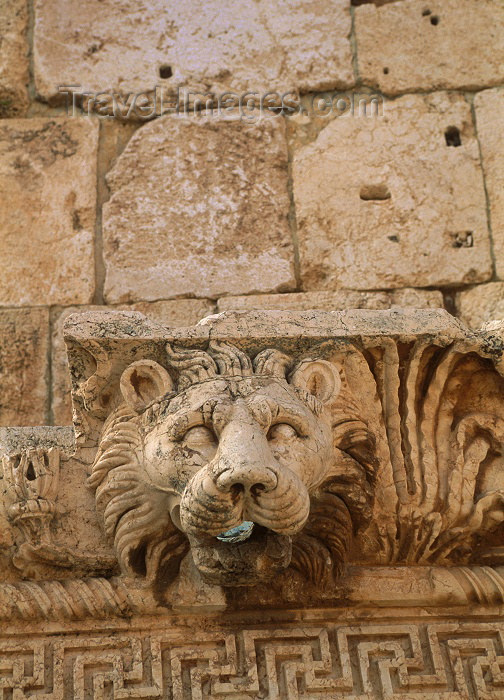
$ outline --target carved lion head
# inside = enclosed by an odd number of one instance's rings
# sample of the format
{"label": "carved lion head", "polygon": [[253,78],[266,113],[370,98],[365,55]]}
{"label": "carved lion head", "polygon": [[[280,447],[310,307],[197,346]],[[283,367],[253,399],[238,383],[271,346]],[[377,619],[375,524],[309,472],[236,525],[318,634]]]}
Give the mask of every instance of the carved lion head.
{"label": "carved lion head", "polygon": [[252,359],[232,345],[211,343],[207,351],[167,348],[168,370],[152,360],[135,361],[123,373],[120,381],[121,403],[106,421],[90,479],[108,534],[112,537],[123,572],[142,576],[163,589],[177,574],[179,563],[189,550],[204,580],[226,586],[258,584],[290,566],[315,582],[341,572],[355,530],[370,517],[374,468],[373,440],[335,363],[309,356],[293,365],[291,359],[274,349],[264,350]]}

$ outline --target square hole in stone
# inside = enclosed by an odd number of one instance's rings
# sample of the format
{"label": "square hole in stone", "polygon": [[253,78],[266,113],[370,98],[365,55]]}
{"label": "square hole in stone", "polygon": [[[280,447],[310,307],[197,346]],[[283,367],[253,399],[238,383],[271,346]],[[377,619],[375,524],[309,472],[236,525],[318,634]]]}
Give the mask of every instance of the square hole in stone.
{"label": "square hole in stone", "polygon": [[451,126],[446,129],[445,134],[445,140],[447,146],[457,147],[462,145],[460,131],[456,126]]}
{"label": "square hole in stone", "polygon": [[167,65],[161,65],[159,68],[159,74],[160,78],[165,79],[171,78],[173,74],[173,72],[171,66]]}

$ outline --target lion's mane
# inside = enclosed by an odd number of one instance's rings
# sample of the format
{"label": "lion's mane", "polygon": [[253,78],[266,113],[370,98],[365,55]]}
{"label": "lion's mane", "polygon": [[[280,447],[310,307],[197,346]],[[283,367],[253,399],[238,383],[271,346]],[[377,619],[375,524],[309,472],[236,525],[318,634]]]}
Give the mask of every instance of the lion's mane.
{"label": "lion's mane", "polygon": [[111,414],[104,426],[99,447],[88,482],[89,486],[96,490],[97,509],[102,512],[107,536],[113,539],[121,569],[125,574],[141,576],[156,588],[164,587],[174,579],[178,572],[180,562],[190,547],[185,536],[173,524],[170,518],[165,494],[146,484],[142,475],[141,457],[140,417],[123,405]]}

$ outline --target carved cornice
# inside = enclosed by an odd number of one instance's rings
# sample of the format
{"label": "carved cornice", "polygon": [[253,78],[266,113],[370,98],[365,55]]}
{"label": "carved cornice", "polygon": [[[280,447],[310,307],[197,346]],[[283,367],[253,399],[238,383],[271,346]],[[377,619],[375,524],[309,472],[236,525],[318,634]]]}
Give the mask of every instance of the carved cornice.
{"label": "carved cornice", "polygon": [[[503,605],[504,435],[503,325],[496,324],[478,333],[470,332],[443,311],[391,311],[379,312],[242,312],[211,317],[192,329],[166,329],[135,313],[95,313],[69,318],[66,329],[73,388],[76,452],[62,458],[57,502],[42,467],[55,472],[55,453],[30,445],[31,452],[10,450],[4,459],[4,483],[10,484],[3,506],[12,523],[14,544],[3,549],[27,581],[17,581],[15,568],[0,587],[1,619],[52,618],[62,620],[150,614],[166,610],[207,611],[326,605],[369,606]],[[216,563],[227,567],[225,576],[214,574]]]}

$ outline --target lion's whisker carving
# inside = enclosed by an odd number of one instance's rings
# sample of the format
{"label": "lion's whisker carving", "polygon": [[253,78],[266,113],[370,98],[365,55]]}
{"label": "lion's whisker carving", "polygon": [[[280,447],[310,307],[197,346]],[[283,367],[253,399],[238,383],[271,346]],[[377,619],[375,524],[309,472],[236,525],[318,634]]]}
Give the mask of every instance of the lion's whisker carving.
{"label": "lion's whisker carving", "polygon": [[[106,532],[114,538],[117,555],[124,573],[143,576],[160,590],[176,575],[181,558],[190,550],[196,566],[205,580],[223,585],[252,585],[275,576],[290,565],[314,581],[337,574],[343,569],[352,536],[367,507],[369,518],[372,491],[365,482],[374,469],[373,456],[362,465],[346,452],[345,459],[354,463],[354,482],[360,478],[363,486],[350,492],[343,477],[337,477],[340,446],[348,444],[356,455],[361,443],[366,443],[363,454],[374,444],[366,425],[357,418],[355,405],[334,362],[310,357],[294,363],[289,357],[270,347],[251,359],[245,351],[223,342],[210,344],[207,351],[167,346],[168,368],[148,359],[134,362],[123,372],[120,382],[122,401],[106,422],[89,483],[96,491],[97,505],[103,511]],[[353,522],[354,501],[359,515]]]}

